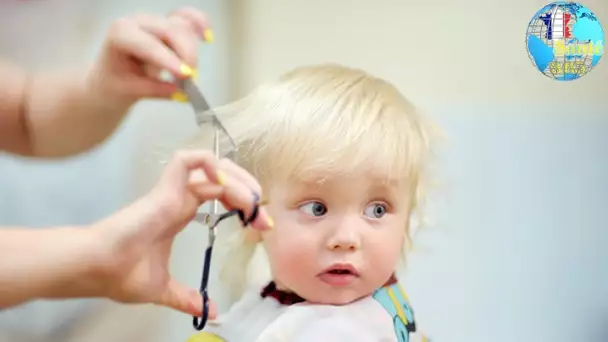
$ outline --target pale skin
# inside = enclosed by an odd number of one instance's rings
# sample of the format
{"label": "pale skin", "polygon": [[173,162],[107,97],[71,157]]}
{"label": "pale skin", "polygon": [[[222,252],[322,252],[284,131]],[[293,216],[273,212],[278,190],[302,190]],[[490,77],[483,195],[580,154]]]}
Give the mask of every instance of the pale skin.
{"label": "pale skin", "polygon": [[[249,173],[227,160],[217,160],[209,151],[183,151],[175,154],[157,185],[146,195],[115,214],[88,227],[56,227],[40,230],[31,230],[24,227],[0,227],[0,309],[18,305],[34,299],[49,299],[103,297],[126,303],[152,303],[173,308],[197,316],[202,310],[201,297],[197,291],[174,280],[168,272],[168,262],[174,237],[191,221],[200,205],[212,199],[219,199],[225,208],[242,208],[247,214],[253,208],[252,191],[261,195],[261,187]],[[65,157],[85,152],[103,142],[118,126],[132,105],[142,98],[166,98],[176,95],[176,85],[159,81],[152,75],[160,69],[167,69],[176,77],[191,77],[197,64],[196,54],[198,41],[209,38],[209,24],[204,14],[192,8],[183,8],[166,17],[138,15],[118,20],[109,31],[99,58],[93,66],[85,70],[44,75],[28,75],[25,71],[7,63],[0,63],[0,150],[23,156],[45,158]],[[264,230],[272,227],[272,222],[263,208],[251,227]],[[216,315],[212,306],[211,318]],[[200,177],[192,177],[195,171]]]}
{"label": "pale skin", "polygon": [[[406,223],[409,217],[408,190],[405,180],[385,181],[380,170],[364,170],[354,175],[334,177],[330,174],[306,175],[313,180],[306,182],[296,181],[278,182],[265,188],[271,201],[266,209],[276,221],[277,228],[267,232],[251,231],[249,235],[263,242],[272,268],[274,279],[278,287],[296,293],[310,302],[325,304],[346,304],[368,295],[384,284],[395,270],[402,254],[406,233]],[[355,275],[342,284],[328,283],[324,271],[335,265],[350,267]]]}
{"label": "pale skin", "polygon": [[141,98],[169,98],[178,90],[175,84],[160,81],[152,74],[162,69],[168,70],[176,77],[191,77],[198,62],[197,58],[198,44],[205,36],[210,39],[210,30],[207,18],[203,13],[191,8],[182,8],[166,18],[140,14],[117,20],[109,30],[100,55],[92,67],[54,73],[28,75],[26,71],[6,62],[0,63],[0,146],[1,150],[32,157],[64,157],[84,152],[100,144],[116,129],[131,106]]}

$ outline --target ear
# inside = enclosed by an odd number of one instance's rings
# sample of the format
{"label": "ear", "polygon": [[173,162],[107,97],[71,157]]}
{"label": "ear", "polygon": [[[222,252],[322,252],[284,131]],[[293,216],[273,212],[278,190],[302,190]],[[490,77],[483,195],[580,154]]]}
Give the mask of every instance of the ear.
{"label": "ear", "polygon": [[255,244],[256,244],[262,241],[262,233],[258,229],[250,228],[246,228],[244,234],[244,239],[246,243]]}

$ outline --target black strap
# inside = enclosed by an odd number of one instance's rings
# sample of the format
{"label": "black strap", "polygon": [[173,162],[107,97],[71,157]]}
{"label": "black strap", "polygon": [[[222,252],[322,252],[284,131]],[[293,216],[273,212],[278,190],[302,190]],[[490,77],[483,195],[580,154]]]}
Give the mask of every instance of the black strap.
{"label": "black strap", "polygon": [[[202,297],[202,313],[201,317],[193,316],[193,326],[198,331],[202,330],[205,326],[208,319],[210,307],[209,304],[209,300],[207,288],[209,279],[209,275],[213,246],[209,245],[206,250],[203,268],[203,272],[199,292]],[[225,213],[221,214],[215,223],[215,227],[223,220],[232,216],[237,215],[245,228],[247,226],[257,218],[259,211],[259,195],[253,192],[254,200],[254,206],[251,214],[247,219],[243,210],[239,209],[234,209]]]}
{"label": "black strap", "polygon": [[194,328],[198,331],[202,330],[205,326],[208,319],[209,311],[209,301],[207,288],[209,279],[209,274],[213,247],[209,246],[206,250],[203,269],[202,278],[200,286],[199,291],[202,297],[202,315],[200,321],[198,316],[193,316],[193,324]]}
{"label": "black strap", "polygon": [[259,213],[259,196],[257,193],[253,193],[254,200],[254,204],[251,215],[247,219],[243,210],[239,209],[233,209],[225,213],[221,214],[215,224],[217,225],[223,220],[232,216],[237,215],[243,226],[245,227],[252,223],[257,217]]}

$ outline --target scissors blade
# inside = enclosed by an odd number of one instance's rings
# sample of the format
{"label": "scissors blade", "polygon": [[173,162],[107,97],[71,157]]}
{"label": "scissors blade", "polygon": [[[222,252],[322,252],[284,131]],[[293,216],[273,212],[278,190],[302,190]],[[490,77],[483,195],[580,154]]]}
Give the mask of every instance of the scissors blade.
{"label": "scissors blade", "polygon": [[235,142],[230,134],[211,109],[210,106],[197,85],[191,77],[180,81],[182,88],[188,97],[195,111],[197,123],[200,126],[206,123],[211,123],[216,130],[221,130],[223,134],[227,137],[233,150],[236,151],[236,146]]}
{"label": "scissors blade", "polygon": [[181,81],[182,88],[187,95],[194,108],[198,112],[202,112],[209,111],[210,107],[199,88],[192,78],[188,78]]}
{"label": "scissors blade", "polygon": [[182,88],[188,97],[189,101],[192,105],[194,109],[196,116],[197,123],[199,126],[205,123],[213,122],[215,115],[212,113],[208,113],[210,110],[210,106],[197,85],[192,78],[179,81]]}

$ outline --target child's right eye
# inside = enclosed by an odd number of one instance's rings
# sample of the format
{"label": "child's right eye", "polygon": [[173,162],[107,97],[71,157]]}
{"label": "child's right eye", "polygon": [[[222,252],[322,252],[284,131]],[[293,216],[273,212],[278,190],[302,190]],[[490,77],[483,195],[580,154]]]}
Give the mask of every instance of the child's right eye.
{"label": "child's right eye", "polygon": [[314,202],[309,202],[300,206],[299,208],[306,213],[313,216],[322,216],[327,213],[327,208],[323,203],[316,201],[312,201]]}

